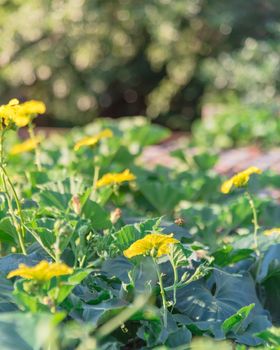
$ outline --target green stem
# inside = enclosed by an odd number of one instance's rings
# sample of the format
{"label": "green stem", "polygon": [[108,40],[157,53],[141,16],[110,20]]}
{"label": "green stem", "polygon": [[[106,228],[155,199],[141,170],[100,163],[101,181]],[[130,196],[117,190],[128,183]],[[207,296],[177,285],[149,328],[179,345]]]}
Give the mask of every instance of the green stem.
{"label": "green stem", "polygon": [[[42,171],[42,167],[40,159],[40,145],[36,145],[38,146],[35,149],[35,163],[37,167],[38,171]],[[31,122],[28,126],[28,130],[30,138],[33,139],[35,138],[34,127],[32,123]]]}
{"label": "green stem", "polygon": [[56,259],[55,255],[44,245],[40,237],[37,233],[26,226],[24,224],[25,229],[30,233],[41,246],[51,257],[54,261]]}
{"label": "green stem", "polygon": [[253,214],[253,220],[252,220],[254,227],[253,238],[254,236],[254,246],[256,253],[257,256],[261,255],[258,247],[258,231],[259,227],[260,227],[258,223],[257,212],[253,198],[249,191],[246,191],[245,193],[249,203],[251,209]]}
{"label": "green stem", "polygon": [[173,291],[173,301],[172,312],[176,304],[177,300],[177,292],[178,276],[178,272],[176,267],[172,258],[170,256],[170,260],[172,267],[174,276]]}
{"label": "green stem", "polygon": [[[22,252],[22,253],[26,255],[26,250],[24,245],[24,241],[25,231],[23,227],[23,220],[20,202],[14,187],[6,171],[4,164],[4,153],[3,149],[5,129],[2,129],[0,135],[0,161],[1,177],[3,184],[11,216],[17,232],[19,244],[21,248]],[[9,185],[10,185],[17,207],[20,218],[20,224],[18,228],[18,223],[14,211],[11,198],[10,198],[6,180],[7,179]]]}
{"label": "green stem", "polygon": [[4,142],[4,138],[5,130],[2,129],[0,135],[0,165],[2,166],[4,162],[4,148],[3,146]]}
{"label": "green stem", "polygon": [[[17,194],[12,182],[9,177],[9,176],[6,171],[6,170],[2,164],[0,167],[4,176],[1,178],[4,179],[4,184],[6,184],[6,179],[12,191],[14,199],[16,203],[18,214],[20,218],[20,227],[19,225],[20,232],[18,232],[20,246],[21,246],[22,253],[26,255],[26,250],[24,244],[25,231],[24,227],[24,223],[21,206],[18,195]],[[7,184],[6,186],[4,185],[5,187],[6,192],[7,190]],[[13,208],[11,205],[11,210],[13,213]]]}
{"label": "green stem", "polygon": [[92,190],[93,196],[93,200],[96,200],[95,195],[96,197],[96,185],[99,177],[100,167],[101,166],[96,165],[95,167],[94,165],[94,169],[93,184]]}
{"label": "green stem", "polygon": [[3,171],[3,167],[1,167],[1,177],[3,184],[4,188],[4,192],[5,192],[8,205],[10,214],[16,230],[18,238],[18,241],[23,254],[26,255],[26,250],[24,245],[24,241],[23,239],[24,235],[23,234],[24,230],[22,227],[22,220],[19,226],[18,222],[16,216],[15,216],[11,198],[10,198],[6,181],[5,175]]}
{"label": "green stem", "polygon": [[[183,282],[181,280],[180,282],[176,284],[176,290],[182,288],[199,279],[203,277],[209,270],[214,269],[211,267],[205,267],[204,265],[200,265],[196,270],[192,276],[190,278]],[[174,285],[167,287],[164,288],[165,292],[169,292],[174,290]]]}
{"label": "green stem", "polygon": [[160,288],[160,292],[162,300],[163,308],[163,317],[164,327],[167,328],[167,304],[164,287],[163,285],[162,276],[159,267],[157,263],[156,258],[153,258],[153,259],[155,266],[158,278]]}

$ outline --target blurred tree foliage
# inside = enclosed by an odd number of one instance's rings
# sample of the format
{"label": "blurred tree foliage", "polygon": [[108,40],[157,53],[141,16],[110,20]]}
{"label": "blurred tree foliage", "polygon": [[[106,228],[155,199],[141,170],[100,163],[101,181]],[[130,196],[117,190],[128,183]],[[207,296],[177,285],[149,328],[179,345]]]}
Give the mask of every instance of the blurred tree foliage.
{"label": "blurred tree foliage", "polygon": [[113,116],[143,114],[175,128],[187,129],[191,120],[200,115],[202,104],[211,101],[227,102],[230,96],[235,95],[250,104],[279,102],[279,83],[280,11],[279,0],[222,1],[218,0],[121,0],[0,0],[0,87],[1,101],[5,102],[11,97],[43,99],[47,104],[49,114],[64,123],[82,124],[99,115]]}

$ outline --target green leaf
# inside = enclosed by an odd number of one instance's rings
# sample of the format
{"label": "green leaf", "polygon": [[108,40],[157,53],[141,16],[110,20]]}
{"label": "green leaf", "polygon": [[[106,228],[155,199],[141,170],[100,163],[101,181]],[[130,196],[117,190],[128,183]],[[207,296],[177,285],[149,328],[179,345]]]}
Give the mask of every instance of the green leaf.
{"label": "green leaf", "polygon": [[261,263],[257,277],[257,282],[262,282],[269,278],[273,275],[279,275],[280,273],[280,242],[279,244],[275,244],[269,247],[267,251],[265,253]]}
{"label": "green leaf", "polygon": [[170,253],[171,258],[174,262],[174,264],[177,268],[181,266],[188,266],[189,264],[189,260],[188,260],[192,253],[193,252],[189,249],[186,249],[183,245],[179,243],[180,244],[175,244],[171,246]]}
{"label": "green leaf", "polygon": [[196,155],[194,155],[193,159],[199,168],[200,169],[204,171],[211,169],[214,167],[218,160],[218,156],[215,154],[210,154],[209,152],[205,153],[201,153]]}
{"label": "green leaf", "polygon": [[148,124],[136,127],[135,127],[128,133],[126,137],[128,140],[128,144],[131,144],[136,142],[142,147],[155,144],[158,143],[163,140],[170,136],[170,130],[159,125],[153,124]]}
{"label": "green leaf", "polygon": [[92,227],[97,230],[106,229],[111,228],[112,224],[110,220],[109,214],[98,204],[88,199],[84,205],[82,209],[82,213],[81,213],[86,219],[90,220]]}
{"label": "green leaf", "polygon": [[226,319],[222,324],[222,328],[225,333],[228,333],[229,331],[233,331],[238,327],[240,327],[242,323],[249,315],[251,311],[255,306],[255,305],[253,302],[251,305],[245,306],[240,309],[233,315]]}
{"label": "green leaf", "polygon": [[266,330],[257,334],[258,337],[262,339],[268,344],[271,346],[275,346],[275,350],[279,350],[280,346],[280,336],[279,327],[278,330],[278,334],[276,333],[276,329],[273,329],[273,328],[269,330]]}
{"label": "green leaf", "polygon": [[9,280],[3,276],[0,275],[0,313],[3,312],[13,311],[17,309],[16,305],[15,304],[15,300],[12,294],[13,290],[13,283]]}
{"label": "green leaf", "polygon": [[11,243],[16,243],[17,241],[17,233],[15,228],[11,221],[11,218],[7,217],[6,217],[0,220],[0,241]]}
{"label": "green leaf", "polygon": [[58,304],[62,303],[77,285],[78,285],[91,273],[91,269],[84,269],[82,270],[76,270],[73,275],[65,276],[61,276],[59,279],[59,286],[57,286],[50,290],[48,294],[54,297],[55,297],[56,300]]}
{"label": "green leaf", "polygon": [[1,350],[39,350],[45,348],[50,348],[54,341],[55,327],[62,321],[65,316],[65,313],[57,313],[54,315],[43,313],[32,315],[28,313],[11,312],[13,313],[0,313],[0,328]]}
{"label": "green leaf", "polygon": [[250,249],[234,249],[231,245],[227,245],[225,246],[213,253],[213,257],[215,258],[215,264],[222,267],[237,263],[238,262],[249,258],[253,258],[254,250]]}
{"label": "green leaf", "polygon": [[176,348],[177,347],[185,346],[190,343],[190,342],[192,338],[192,334],[186,327],[182,327],[176,331],[169,334],[167,340],[165,344],[171,348],[172,349]]}
{"label": "green leaf", "polygon": [[156,181],[152,181],[138,182],[140,190],[146,198],[154,207],[160,214],[164,214],[171,213],[175,207],[183,198],[182,194],[178,188],[174,185],[170,183],[166,182],[167,183],[162,183],[158,180]]}
{"label": "green leaf", "polygon": [[221,271],[214,271],[210,279],[206,280],[202,279],[198,281],[193,282],[187,286],[177,290],[177,300],[176,309],[182,314],[186,315],[194,326],[208,330],[217,337],[221,337],[221,324],[227,319],[237,312],[242,308],[251,304],[255,304],[255,308],[251,312],[247,318],[243,327],[238,334],[234,334],[234,337],[241,337],[244,335],[246,341],[249,345],[254,344],[260,344],[261,340],[254,337],[254,333],[255,329],[266,329],[270,323],[267,318],[267,314],[260,304],[256,294],[254,282],[249,274],[237,275],[231,274]]}
{"label": "green leaf", "polygon": [[65,211],[68,207],[72,197],[72,195],[68,193],[64,193],[64,194],[57,192],[49,190],[44,190],[39,193],[40,199],[40,204],[45,207],[54,210],[54,208],[58,209],[61,211]]}
{"label": "green leaf", "polygon": [[114,242],[119,249],[121,251],[122,251],[128,248],[131,244],[137,240],[142,238],[147,234],[154,230],[158,230],[161,219],[162,218],[156,218],[154,219],[149,219],[142,222],[131,225],[127,225],[122,228],[118,231],[114,233],[113,238],[114,236]]}

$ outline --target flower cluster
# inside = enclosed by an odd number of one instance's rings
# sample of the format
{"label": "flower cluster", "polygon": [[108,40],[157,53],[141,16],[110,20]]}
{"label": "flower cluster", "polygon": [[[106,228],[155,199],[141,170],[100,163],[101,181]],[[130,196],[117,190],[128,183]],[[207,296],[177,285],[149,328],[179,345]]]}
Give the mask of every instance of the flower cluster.
{"label": "flower cluster", "polygon": [[135,175],[128,169],[127,169],[120,173],[108,173],[103,176],[97,181],[96,186],[98,188],[109,185],[113,185],[122,183],[128,181],[132,181],[136,179]]}
{"label": "flower cluster", "polygon": [[71,274],[73,273],[73,269],[69,267],[63,263],[50,263],[43,260],[36,265],[32,267],[27,266],[24,264],[20,264],[18,269],[12,271],[8,274],[7,278],[11,278],[17,276],[19,276],[23,278],[35,280],[39,282],[45,282],[50,280],[54,277]]}
{"label": "flower cluster", "polygon": [[221,187],[221,192],[225,194],[227,194],[231,191],[232,187],[238,187],[236,188],[245,187],[249,181],[252,174],[261,174],[262,170],[256,167],[250,167],[243,171],[238,173],[228,180],[223,183]]}
{"label": "flower cluster", "polygon": [[180,242],[176,239],[171,236],[173,235],[167,235],[156,233],[151,233],[133,243],[130,247],[123,252],[126,257],[130,258],[134,257],[138,255],[150,255],[154,257],[159,257],[168,254],[170,251],[170,245],[178,243]]}
{"label": "flower cluster", "polygon": [[11,99],[8,104],[0,106],[0,113],[1,125],[8,126],[14,123],[18,127],[23,127],[28,125],[36,115],[40,114],[44,114],[46,110],[45,104],[41,101],[31,100],[23,103],[19,103],[18,99]]}

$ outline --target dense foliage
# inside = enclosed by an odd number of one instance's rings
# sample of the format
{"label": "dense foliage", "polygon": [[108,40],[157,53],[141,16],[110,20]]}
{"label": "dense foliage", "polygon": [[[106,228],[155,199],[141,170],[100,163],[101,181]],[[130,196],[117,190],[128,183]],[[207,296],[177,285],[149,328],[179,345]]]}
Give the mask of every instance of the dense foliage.
{"label": "dense foliage", "polygon": [[[280,176],[263,169],[252,167],[231,178],[222,179],[213,169],[218,156],[197,151],[191,156],[180,149],[172,153],[179,164],[173,168],[160,166],[147,168],[141,155],[145,147],[163,140],[170,134],[167,129],[147,123],[144,118],[122,119],[117,123],[110,120],[100,120],[81,129],[75,129],[63,135],[54,135],[46,140],[34,134],[31,117],[44,109],[35,100],[26,106],[13,99],[9,105],[0,107],[2,117],[1,140],[0,247],[0,327],[1,349],[9,350],[42,349],[88,350],[99,349],[187,349],[190,345],[197,349],[227,349],[259,346],[268,349],[279,349],[280,339],[278,326],[280,322],[280,238],[280,204],[269,198],[269,187],[280,188]],[[15,131],[20,116],[28,124],[30,139],[19,146]]]}
{"label": "dense foliage", "polygon": [[160,121],[174,128],[188,129],[191,120],[200,115],[200,109],[206,102],[231,104],[232,96],[240,98],[243,103],[255,106],[274,104],[279,108],[279,27],[280,9],[278,0],[251,0],[246,2],[239,0],[222,2],[218,0],[149,0],[137,1],[115,0],[111,1],[87,0],[56,1],[52,0],[0,0],[0,9],[0,93],[4,101],[15,95],[24,98],[40,98],[48,103],[48,114],[75,124],[85,123],[97,115],[146,115],[151,118],[158,117]]}

